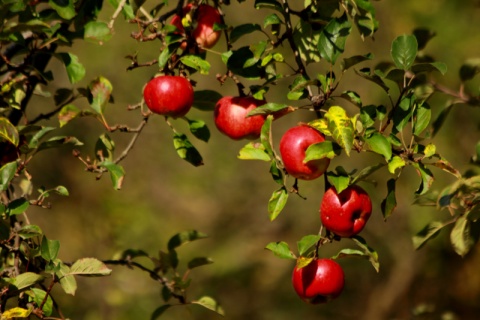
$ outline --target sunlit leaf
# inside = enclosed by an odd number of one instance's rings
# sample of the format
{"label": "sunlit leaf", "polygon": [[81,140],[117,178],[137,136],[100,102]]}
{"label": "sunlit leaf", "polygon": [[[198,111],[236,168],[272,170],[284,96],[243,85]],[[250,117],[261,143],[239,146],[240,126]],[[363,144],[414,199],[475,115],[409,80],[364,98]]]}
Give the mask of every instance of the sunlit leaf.
{"label": "sunlit leaf", "polygon": [[107,267],[103,262],[95,258],[81,258],[83,259],[76,260],[70,268],[69,274],[83,276],[103,276],[108,275],[113,271]]}
{"label": "sunlit leaf", "polygon": [[8,119],[4,117],[0,117],[0,141],[4,140],[8,141],[15,146],[18,146],[19,142],[19,134],[16,128]]}
{"label": "sunlit leaf", "polygon": [[74,84],[78,82],[83,79],[86,73],[85,67],[80,63],[78,58],[77,56],[73,54],[68,52],[69,53],[57,53],[57,55],[62,62],[64,63],[70,83]]}
{"label": "sunlit leaf", "polygon": [[178,155],[183,159],[195,166],[199,166],[204,164],[202,156],[200,154],[190,141],[185,134],[175,133],[174,132],[173,143]]}
{"label": "sunlit leaf", "polygon": [[85,24],[84,39],[95,43],[102,44],[108,41],[112,38],[113,34],[107,23],[100,21],[91,21]]}
{"label": "sunlit leaf", "polygon": [[268,244],[265,248],[273,252],[275,256],[285,259],[296,259],[296,256],[291,252],[289,247],[287,243],[282,241],[278,242],[272,242]]}
{"label": "sunlit leaf", "polygon": [[89,88],[91,95],[90,107],[98,113],[103,114],[105,108],[111,98],[113,87],[109,80],[103,76],[100,76],[94,80],[89,84]]}
{"label": "sunlit leaf", "polygon": [[276,219],[285,206],[287,202],[288,198],[288,192],[284,186],[283,186],[278,189],[279,190],[274,191],[268,203],[268,211],[271,222],[272,221]]}
{"label": "sunlit leaf", "polygon": [[263,144],[256,142],[250,142],[242,148],[239,152],[238,158],[244,160],[254,160],[271,161],[271,159],[269,155],[265,151]]}
{"label": "sunlit leaf", "polygon": [[208,296],[204,296],[200,298],[200,299],[192,301],[193,304],[196,304],[204,307],[220,315],[224,316],[225,314],[224,310],[223,309],[216,300]]}
{"label": "sunlit leaf", "polygon": [[98,164],[98,165],[107,169],[110,175],[113,187],[116,191],[122,188],[124,178],[125,174],[124,168],[120,165],[108,160],[107,160]]}
{"label": "sunlit leaf", "polygon": [[42,258],[48,261],[52,261],[56,259],[58,255],[60,247],[60,242],[57,240],[50,240],[45,236],[44,236],[41,243],[40,250]]}
{"label": "sunlit leaf", "polygon": [[301,240],[297,242],[298,251],[300,256],[302,256],[308,252],[320,239],[321,235],[316,234],[318,235],[308,235],[304,236]]}
{"label": "sunlit leaf", "polygon": [[373,134],[365,138],[365,141],[370,149],[375,153],[383,155],[386,161],[390,160],[392,156],[392,147],[389,141],[385,136],[378,132],[374,132]]}
{"label": "sunlit leaf", "polygon": [[324,117],[328,120],[328,128],[336,142],[344,149],[347,155],[350,155],[350,152],[353,146],[354,138],[354,129],[353,124],[351,120],[347,115],[345,110],[341,107],[337,106],[331,106],[328,110]]}
{"label": "sunlit leaf", "polygon": [[7,163],[0,168],[0,191],[6,191],[8,188],[15,175],[17,168],[17,164],[14,160],[14,162],[11,162]]}
{"label": "sunlit leaf", "polygon": [[196,55],[186,55],[188,56],[183,56],[180,60],[181,62],[187,66],[192,68],[198,71],[202,74],[204,75],[208,75],[210,68],[210,63],[207,61]]}
{"label": "sunlit leaf", "polygon": [[203,120],[188,119],[189,128],[191,133],[198,139],[203,141],[208,142],[208,141],[210,137],[210,132],[206,124]]}

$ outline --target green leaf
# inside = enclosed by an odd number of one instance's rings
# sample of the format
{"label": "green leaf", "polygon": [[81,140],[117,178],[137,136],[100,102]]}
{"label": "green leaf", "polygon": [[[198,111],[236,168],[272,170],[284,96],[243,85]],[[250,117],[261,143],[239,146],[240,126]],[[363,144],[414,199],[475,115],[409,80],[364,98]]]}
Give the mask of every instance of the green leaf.
{"label": "green leaf", "polygon": [[71,104],[69,104],[62,107],[62,108],[58,114],[58,117],[60,128],[64,126],[69,122],[78,116],[81,112],[82,111],[75,106]]}
{"label": "green leaf", "polygon": [[472,233],[471,226],[471,222],[468,220],[466,215],[461,215],[456,221],[452,230],[450,234],[450,240],[455,251],[459,255],[463,257],[471,250],[474,245],[476,241]]}
{"label": "green leaf", "polygon": [[347,155],[350,155],[350,152],[353,146],[354,138],[354,129],[353,124],[351,120],[347,115],[345,110],[341,107],[337,106],[331,106],[327,112],[324,117],[328,122],[328,128],[332,135],[334,139],[345,151]]}
{"label": "green leaf", "polygon": [[95,154],[96,158],[100,161],[108,161],[112,162],[113,160],[113,155],[115,148],[115,144],[113,140],[105,133],[101,135],[100,135],[96,143],[95,148]]}
{"label": "green leaf", "polygon": [[372,75],[369,68],[362,68],[364,69],[356,70],[354,69],[356,74],[367,80],[368,80],[378,85],[387,93],[388,93],[390,89],[385,83],[381,77],[374,73]]}
{"label": "green leaf", "polygon": [[154,310],[154,312],[152,314],[150,319],[153,320],[157,319],[166,311],[171,307],[173,306],[169,304],[164,304],[166,305],[163,305]]}
{"label": "green leaf", "polygon": [[428,191],[433,183],[434,179],[433,173],[422,163],[413,162],[412,165],[416,170],[422,180],[420,185],[416,192],[416,194],[421,195]]}
{"label": "green leaf", "polygon": [[317,30],[312,28],[311,24],[301,19],[297,25],[294,29],[293,34],[294,43],[298,49],[301,59],[308,64],[314,62],[319,62],[320,58],[318,52],[318,46],[321,33],[321,30]]}
{"label": "green leaf", "polygon": [[169,60],[172,56],[177,50],[180,46],[180,42],[175,42],[177,43],[172,43],[170,44],[160,52],[158,59],[158,65],[160,69],[163,69],[167,64]]}
{"label": "green leaf", "polygon": [[242,148],[239,152],[238,158],[244,160],[254,160],[271,161],[271,159],[267,152],[266,153],[265,148],[262,143],[254,142],[250,142]]}
{"label": "green leaf", "polygon": [[402,131],[405,126],[407,125],[411,118],[415,101],[415,97],[413,95],[409,95],[403,97],[400,102],[397,106],[393,111],[394,133]]}
{"label": "green leaf", "polygon": [[378,28],[379,23],[375,17],[375,8],[372,3],[372,1],[366,0],[356,0],[351,2],[347,2],[347,6],[349,13],[353,18],[354,22],[360,33],[363,40],[365,36],[372,36]]}
{"label": "green leaf", "polygon": [[283,12],[283,8],[281,4],[276,0],[255,0],[255,2],[254,7],[257,9],[264,8],[276,10],[280,12]]}
{"label": "green leaf", "polygon": [[[227,60],[227,67],[236,75],[244,77],[248,79],[257,79],[261,78],[264,73],[262,68],[260,67],[261,61],[257,58],[255,58],[254,53],[251,51],[249,46],[245,46],[233,51]],[[257,61],[255,64],[251,65],[251,61]],[[249,66],[245,67],[247,63]]]}
{"label": "green leaf", "polygon": [[415,60],[417,54],[418,48],[418,43],[416,37],[412,35],[403,35],[396,38],[392,43],[391,52],[391,56],[396,66],[401,69],[405,70],[409,70]]}
{"label": "green leaf", "polygon": [[83,79],[86,73],[85,67],[80,63],[78,57],[75,55],[71,53],[58,53],[57,56],[64,64],[67,72],[68,78],[71,84],[74,84],[78,82]]}
{"label": "green leaf", "polygon": [[33,288],[28,291],[25,293],[29,295],[29,300],[33,302],[38,306],[42,305],[43,302],[42,312],[43,310],[43,315],[47,317],[51,316],[51,315],[53,311],[53,301],[51,297],[44,290],[36,288]]}
{"label": "green leaf", "polygon": [[205,265],[212,264],[213,262],[214,261],[210,258],[204,257],[196,257],[198,258],[193,258],[193,259],[189,261],[187,265],[188,269],[191,269],[199,267]]}
{"label": "green leaf", "polygon": [[272,159],[271,162],[270,169],[269,171],[274,181],[279,184],[279,185],[284,186],[283,172],[283,168],[281,167],[279,167],[279,165],[275,159]]}
{"label": "green leaf", "polygon": [[114,190],[120,190],[122,187],[125,174],[124,168],[120,165],[116,164],[111,161],[107,160],[98,164],[98,165],[107,169],[110,175]]}
{"label": "green leaf", "polygon": [[391,174],[395,174],[396,169],[398,169],[404,167],[406,164],[405,160],[402,158],[396,155],[392,157],[388,163],[388,169]]}
{"label": "green leaf", "polygon": [[25,272],[13,278],[9,278],[5,279],[7,282],[14,286],[17,290],[21,290],[27,288],[43,281],[45,278],[44,276],[31,272]]}
{"label": "green leaf", "polygon": [[342,17],[333,19],[323,28],[321,33],[318,44],[318,49],[322,58],[327,60],[330,64],[335,64],[336,61],[340,54],[344,52],[346,40],[350,33],[351,29],[351,24],[348,18],[346,12]]}
{"label": "green leaf", "polygon": [[6,191],[8,188],[15,175],[17,168],[17,164],[14,160],[14,162],[11,162],[7,163],[0,168],[0,191]]}
{"label": "green leaf", "polygon": [[28,239],[41,236],[43,235],[43,232],[39,226],[35,225],[25,225],[17,232],[19,236],[23,239]]}
{"label": "green leaf", "polygon": [[413,126],[414,125],[413,131],[414,135],[419,136],[428,126],[430,122],[431,118],[431,111],[430,106],[426,103],[422,103],[415,108],[413,116],[414,118]]}
{"label": "green leaf", "polygon": [[183,159],[191,164],[195,166],[199,166],[204,164],[202,156],[200,154],[190,141],[185,134],[175,133],[174,132],[173,143],[178,155]]}
{"label": "green leaf", "polygon": [[362,106],[360,110],[359,120],[360,120],[364,128],[368,128],[374,126],[377,115],[377,110],[376,106],[372,105],[368,105],[366,106]]}
{"label": "green leaf", "polygon": [[337,169],[337,173],[332,172],[330,171],[326,173],[328,181],[335,189],[338,193],[340,193],[347,188],[350,184],[350,179],[349,175],[345,172],[344,172],[343,168],[338,167]]}
{"label": "green leaf", "polygon": [[18,215],[23,213],[27,210],[30,205],[30,203],[26,198],[22,197],[21,197],[10,202],[6,208],[6,212],[8,216]]}
{"label": "green leaf", "polygon": [[188,119],[189,128],[191,133],[197,138],[203,141],[208,142],[210,137],[210,132],[205,122],[201,120],[198,120]]}
{"label": "green leaf", "polygon": [[432,62],[430,63],[421,63],[415,64],[411,67],[411,71],[416,74],[418,74],[424,72],[428,72],[439,71],[443,76],[447,71],[447,66],[445,63],[441,62]]}
{"label": "green leaf", "polygon": [[288,109],[290,107],[286,104],[271,103],[267,103],[254,109],[250,111],[247,115],[248,117],[256,115],[265,114],[270,114],[278,112],[282,110]]}
{"label": "green leaf", "polygon": [[57,186],[54,190],[56,192],[60,195],[63,196],[69,196],[69,193],[67,188],[66,187],[59,185],[61,186]]}
{"label": "green leaf", "polygon": [[80,146],[84,144],[75,137],[69,136],[56,136],[58,137],[53,137],[39,144],[37,151],[39,151],[51,148],[55,148],[67,145]]}
{"label": "green leaf", "polygon": [[57,240],[50,240],[45,236],[43,236],[40,248],[42,258],[48,261],[52,261],[56,259],[58,255],[60,247],[60,242]]}
{"label": "green leaf", "polygon": [[207,236],[206,234],[199,232],[196,230],[192,230],[190,231],[186,231],[178,233],[173,236],[169,239],[168,244],[167,246],[169,251],[170,251],[180,246],[193,241],[206,238]]}
{"label": "green leaf", "polygon": [[18,146],[19,142],[19,134],[16,128],[8,119],[4,117],[0,117],[0,141],[5,140],[9,142],[15,146]]}
{"label": "green leaf", "polygon": [[288,192],[284,186],[283,186],[278,189],[274,191],[268,203],[268,211],[271,222],[272,221],[276,219],[285,206],[287,202],[288,198]]}
{"label": "green leaf", "polygon": [[66,265],[60,261],[57,272],[55,270],[55,274],[59,279],[60,284],[62,288],[66,294],[74,295],[77,288],[77,283],[74,276],[70,273],[70,268]]}
{"label": "green leaf", "polygon": [[432,222],[431,222],[427,225],[415,235],[412,239],[414,248],[417,250],[421,248],[427,241],[437,236],[441,229],[448,225],[452,223],[452,221],[446,222],[434,221]]}
{"label": "green leaf", "polygon": [[356,235],[351,238],[356,244],[356,245],[362,249],[365,255],[364,257],[366,257],[370,262],[378,274],[380,266],[378,254],[373,248],[371,248],[361,236]]}
{"label": "green leaf", "polygon": [[69,274],[83,276],[103,276],[111,274],[112,270],[107,267],[103,262],[95,258],[83,258],[74,262],[70,269]]}
{"label": "green leaf", "polygon": [[395,193],[396,189],[396,180],[394,179],[389,179],[387,182],[387,195],[385,199],[381,202],[381,208],[384,219],[385,220],[389,219],[388,218],[393,212],[397,205],[396,197]]}
{"label": "green leaf", "polygon": [[300,256],[302,256],[306,254],[321,238],[321,235],[316,234],[318,235],[308,235],[304,236],[301,240],[297,242],[298,251]]}
{"label": "green leaf", "polygon": [[73,0],[49,0],[48,2],[51,7],[57,12],[60,17],[66,20],[70,20],[76,16],[76,12],[75,7]]}
{"label": "green leaf", "polygon": [[245,24],[239,25],[233,28],[230,34],[230,39],[231,43],[233,43],[243,36],[247,34],[251,33],[255,31],[260,31],[262,30],[260,25],[253,23],[247,23]]}
{"label": "green leaf", "polygon": [[90,21],[85,25],[84,34],[84,39],[88,41],[100,44],[104,44],[106,42],[110,40],[113,35],[111,29],[109,28],[107,23],[100,21]]}
{"label": "green leaf", "polygon": [[384,167],[384,164],[383,163],[379,163],[379,164],[374,165],[363,168],[356,176],[352,179],[351,184],[354,184],[365,179],[374,172],[383,167]]}
{"label": "green leaf", "polygon": [[383,155],[387,162],[391,159],[392,155],[392,147],[389,141],[385,136],[378,132],[374,132],[373,134],[368,137],[365,138],[365,141],[370,149],[374,152],[378,154]]}
{"label": "green leaf", "polygon": [[473,79],[479,72],[480,74],[480,58],[475,58],[465,61],[464,63],[460,68],[459,73],[460,79],[464,82]]}
{"label": "green leaf", "polygon": [[196,304],[204,307],[220,315],[224,316],[226,314],[225,313],[222,307],[212,298],[208,296],[204,296],[200,298],[200,299],[192,301],[193,304]]}
{"label": "green leaf", "polygon": [[372,60],[374,56],[370,53],[368,53],[364,55],[356,55],[342,60],[340,67],[342,71],[345,71],[354,66],[360,63],[368,60]]}
{"label": "green leaf", "polygon": [[340,155],[342,149],[339,145],[331,141],[322,142],[310,145],[305,152],[305,157],[303,161],[305,163],[310,161],[315,160],[326,158],[332,159],[336,156]]}
{"label": "green leaf", "polygon": [[196,55],[187,55],[180,58],[180,60],[183,64],[196,70],[200,72],[200,74],[204,75],[208,75],[209,73],[210,67],[211,67],[209,62]]}
{"label": "green leaf", "polygon": [[215,91],[211,90],[201,90],[199,91],[195,91],[194,94],[194,98],[193,107],[203,111],[213,111],[215,108],[216,103],[222,98],[221,94]]}
{"label": "green leaf", "polygon": [[273,121],[273,117],[272,115],[268,115],[261,129],[261,133],[260,140],[265,150],[270,157],[270,158],[274,159],[275,157],[272,146],[271,127]]}
{"label": "green leaf", "polygon": [[424,49],[426,45],[436,34],[434,31],[424,28],[416,28],[413,30],[413,34],[416,38],[418,43],[418,50],[420,50]]}
{"label": "green leaf", "polygon": [[111,99],[111,95],[112,93],[113,87],[109,80],[103,76],[99,76],[99,77],[93,80],[89,85],[89,90],[91,94],[91,98],[90,105],[98,114],[103,114],[106,106]]}
{"label": "green leaf", "polygon": [[278,16],[278,15],[274,13],[269,15],[264,18],[263,27],[266,28],[271,25],[275,25],[282,24],[283,22]]}
{"label": "green leaf", "polygon": [[268,244],[265,248],[273,252],[274,255],[280,258],[287,259],[296,259],[296,256],[291,252],[289,247],[287,243],[282,241],[278,242],[272,242]]}
{"label": "green leaf", "polygon": [[360,108],[362,107],[362,102],[359,94],[353,91],[345,91],[339,96],[350,102],[356,106]]}

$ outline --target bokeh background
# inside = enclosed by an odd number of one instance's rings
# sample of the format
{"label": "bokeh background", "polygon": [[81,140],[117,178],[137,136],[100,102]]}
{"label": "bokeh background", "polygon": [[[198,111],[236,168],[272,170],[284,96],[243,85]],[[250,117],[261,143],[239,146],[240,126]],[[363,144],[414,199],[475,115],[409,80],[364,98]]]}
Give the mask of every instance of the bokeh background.
{"label": "bokeh background", "polygon": [[[343,295],[327,305],[311,306],[301,301],[292,290],[290,278],[294,262],[277,258],[264,248],[268,242],[284,240],[294,249],[301,236],[317,233],[320,226],[318,208],[323,192],[323,180],[300,183],[300,190],[307,200],[292,195],[285,209],[273,223],[269,221],[266,205],[276,185],[268,174],[268,164],[258,161],[240,161],[236,156],[245,142],[233,142],[215,130],[211,113],[192,110],[188,117],[205,120],[213,132],[209,144],[191,138],[204,157],[206,165],[196,168],[178,158],[172,144],[172,132],[161,117],[152,117],[131,153],[122,164],[127,173],[122,191],[114,191],[106,174],[98,182],[67,149],[45,152],[37,157],[30,169],[35,184],[50,187],[65,185],[71,193],[69,198],[51,198],[53,206],[50,210],[32,210],[28,218],[41,227],[49,238],[61,241],[60,258],[67,261],[90,256],[108,260],[126,249],[142,249],[153,255],[164,249],[169,238],[177,232],[194,229],[207,233],[209,238],[185,245],[179,249],[180,263],[197,256],[210,256],[215,263],[193,270],[189,298],[194,299],[204,295],[215,297],[225,309],[227,319],[267,320],[272,319],[477,319],[480,312],[480,249],[478,245],[463,259],[451,250],[447,231],[418,251],[414,251],[410,237],[432,219],[448,219],[448,212],[412,205],[414,192],[421,181],[413,170],[404,171],[397,189],[398,208],[385,223],[380,210],[380,202],[386,196],[385,171],[372,176],[378,184],[362,184],[370,193],[374,202],[374,213],[362,235],[379,254],[381,266],[378,274],[366,260],[340,259],[346,274],[346,285]],[[417,27],[427,27],[437,33],[424,51],[450,68],[446,76],[435,75],[438,81],[455,89],[459,86],[458,70],[463,61],[480,55],[480,1],[430,0],[406,0],[402,1],[374,1],[380,26],[374,40],[350,37],[345,55],[372,52],[376,61],[363,64],[372,67],[379,61],[389,59],[390,43],[396,36],[410,32]],[[139,103],[143,86],[158,70],[156,66],[126,71],[129,63],[125,56],[137,53],[141,63],[158,58],[160,42],[139,43],[129,36],[137,27],[119,18],[115,23],[115,36],[105,44],[76,43],[68,50],[77,55],[87,71],[83,86],[100,74],[113,83],[114,103],[108,106],[106,114],[111,123],[124,123],[134,127],[142,120],[138,112],[127,111],[127,105]],[[115,266],[111,277],[80,279],[76,297],[67,296],[58,288],[58,302],[70,319],[149,319],[152,312],[163,303],[159,285],[143,272]],[[480,136],[480,109],[457,105],[434,141],[438,151],[462,172],[469,168],[468,161]],[[85,144],[80,149],[83,155],[92,156],[96,140],[103,130],[99,123],[87,118],[74,120],[62,129],[64,133],[77,135]],[[228,81],[222,88],[214,77],[225,70],[218,55],[208,52],[212,67],[209,76],[194,75],[198,89],[213,89],[225,95],[236,95],[236,88]],[[265,13],[253,9],[253,1],[234,2],[224,9],[226,19],[233,25],[249,22],[262,23]],[[356,77],[353,71],[345,75],[340,89],[356,90],[366,104],[388,100],[373,84]],[[197,306],[171,308],[161,319],[222,319],[216,314]],[[340,165],[351,170],[381,159],[372,156],[355,154],[332,161],[331,168]],[[286,129],[300,121],[309,121],[313,115],[306,112],[282,118],[273,124],[276,143]],[[57,76],[51,91],[71,86],[61,65],[53,60],[50,66]],[[281,81],[267,93],[267,100],[284,103],[287,81]],[[346,247],[355,247],[352,241],[344,241],[323,247],[320,254],[327,257]],[[50,99],[36,98],[32,112],[53,109]],[[454,180],[444,172],[434,171],[437,179],[433,187],[439,188]],[[131,137],[124,133],[112,133],[119,153]],[[432,103],[434,116],[444,108],[445,97],[439,96]],[[115,10],[106,1],[102,18],[107,22]],[[312,74],[329,70],[325,63],[309,66]],[[172,123],[179,131],[188,132],[186,122],[176,120]],[[344,100],[337,101],[353,114],[356,110]],[[478,93],[479,81],[468,84]],[[213,50],[223,51],[223,39]],[[155,3],[147,0],[145,7],[150,9]],[[76,106],[87,107],[87,101],[80,101]]]}

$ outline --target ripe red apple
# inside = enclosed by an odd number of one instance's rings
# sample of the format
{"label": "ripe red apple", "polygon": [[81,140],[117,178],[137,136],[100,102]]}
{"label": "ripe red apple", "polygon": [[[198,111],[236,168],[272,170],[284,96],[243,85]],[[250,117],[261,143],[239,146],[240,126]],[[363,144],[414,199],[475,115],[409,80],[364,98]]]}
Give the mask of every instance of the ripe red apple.
{"label": "ripe red apple", "polygon": [[327,169],[330,162],[329,158],[314,160],[304,163],[305,153],[308,147],[313,144],[325,141],[324,135],[315,129],[305,124],[302,124],[291,128],[285,132],[280,141],[280,152],[285,169],[292,177],[305,180],[312,180],[321,176]]}
{"label": "ripe red apple", "polygon": [[[221,24],[221,16],[218,10],[210,5],[202,4],[196,8],[194,15],[195,22],[193,23],[194,28],[191,35],[193,37],[200,48],[210,48],[214,46],[220,38],[221,32],[213,30],[215,23]],[[182,24],[182,19],[179,15],[174,15],[170,23],[175,26],[184,34],[185,30]],[[192,10],[193,5],[190,3],[183,8],[183,12],[184,16]],[[185,49],[186,43],[182,45],[182,49]]]}
{"label": "ripe red apple", "polygon": [[251,96],[239,97],[226,96],[220,99],[216,104],[214,112],[214,118],[216,126],[220,132],[235,140],[246,139],[257,139],[260,135],[262,127],[265,121],[265,116],[261,115],[257,115],[249,117],[245,117],[250,111],[266,103],[264,100],[257,100]]}
{"label": "ripe red apple", "polygon": [[194,93],[193,88],[189,81],[185,78],[180,76],[176,76],[163,75],[154,78],[147,83],[144,89],[143,94],[145,102],[150,110],[155,113],[175,118],[184,116],[190,109],[193,103],[194,97]]}
{"label": "ripe red apple", "polygon": [[333,260],[323,258],[325,259],[315,259],[308,265],[300,269],[295,266],[292,276],[292,281],[294,289],[300,298],[309,303],[314,304],[325,303],[339,296],[343,289],[345,282],[343,270],[339,264]]}
{"label": "ripe red apple", "polygon": [[325,193],[321,202],[320,211],[321,221],[325,228],[342,237],[351,237],[361,232],[370,217],[372,210],[372,204],[369,195],[360,187],[356,185],[351,185],[338,194],[334,187],[329,188]]}

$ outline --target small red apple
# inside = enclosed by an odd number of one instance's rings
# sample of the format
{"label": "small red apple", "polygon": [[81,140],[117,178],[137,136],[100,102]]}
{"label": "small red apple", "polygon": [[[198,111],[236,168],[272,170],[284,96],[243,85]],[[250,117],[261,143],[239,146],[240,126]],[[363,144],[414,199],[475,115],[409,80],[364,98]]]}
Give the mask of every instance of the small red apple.
{"label": "small red apple", "polygon": [[[199,46],[201,48],[210,48],[214,46],[220,38],[221,32],[213,30],[215,23],[221,24],[221,16],[218,10],[211,6],[204,4],[200,4],[196,9],[194,16],[196,23],[191,35]],[[182,22],[182,18],[178,15],[174,15],[170,23],[175,26],[183,33],[185,32]],[[193,5],[190,3],[183,8],[183,12],[184,16],[192,10]],[[182,49],[185,49],[186,43],[182,45]]]}
{"label": "small red apple", "polygon": [[265,121],[265,115],[257,115],[249,117],[246,117],[250,111],[266,103],[264,100],[258,100],[250,96],[238,97],[227,96],[220,99],[216,104],[214,112],[214,116],[215,124],[219,131],[231,138],[235,140],[246,139],[257,139],[260,135],[262,127]]}
{"label": "small red apple", "polygon": [[330,162],[329,158],[314,160],[304,163],[305,153],[308,147],[313,144],[325,141],[324,135],[315,129],[305,124],[302,124],[291,128],[285,132],[280,141],[280,152],[283,162],[285,170],[293,177],[305,180],[312,180],[321,176],[327,169]]}
{"label": "small red apple", "polygon": [[175,118],[184,116],[190,109],[193,103],[194,97],[194,93],[193,88],[189,81],[185,78],[180,76],[175,76],[163,75],[151,79],[146,85],[143,92],[145,102],[150,110],[155,113]]}
{"label": "small red apple", "polygon": [[308,303],[315,304],[325,303],[339,296],[343,289],[345,282],[343,270],[339,264],[333,260],[324,258],[325,259],[315,259],[305,267],[301,268],[295,267],[292,276],[292,283],[295,291],[301,299]]}
{"label": "small red apple", "polygon": [[329,188],[325,193],[321,202],[320,211],[321,220],[324,227],[339,236],[344,237],[351,237],[361,232],[370,217],[372,210],[372,204],[369,195],[360,187],[356,185],[352,185],[343,190],[339,195],[336,191],[334,187]]}

